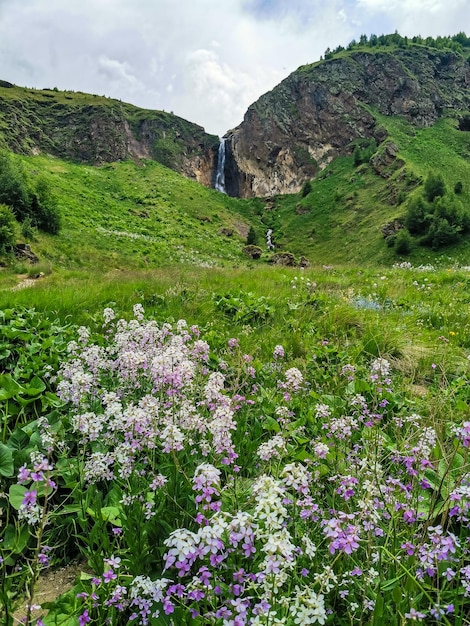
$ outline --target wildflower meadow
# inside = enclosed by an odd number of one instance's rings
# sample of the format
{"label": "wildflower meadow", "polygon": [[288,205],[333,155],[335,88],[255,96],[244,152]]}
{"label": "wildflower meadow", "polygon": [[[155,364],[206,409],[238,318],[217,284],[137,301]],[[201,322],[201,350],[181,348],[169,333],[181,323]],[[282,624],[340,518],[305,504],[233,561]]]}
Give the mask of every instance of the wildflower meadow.
{"label": "wildflower meadow", "polygon": [[[181,319],[160,319],[138,302],[127,316],[106,305],[86,326],[53,321],[34,310],[3,310],[0,466],[0,619],[7,626],[22,623],[39,626],[166,625],[274,626],[426,623],[461,626],[470,623],[470,574],[469,541],[470,510],[468,362],[463,342],[450,354],[456,332],[430,321],[423,299],[432,297],[434,268],[396,267],[364,291],[342,283],[340,296],[332,294],[330,269],[324,269],[320,286],[313,275],[283,277],[286,292],[284,325],[278,335],[268,329],[276,302],[255,294],[220,294],[207,300],[229,321],[222,327]],[[373,351],[365,320],[371,320],[385,336],[389,311],[416,333],[431,327],[436,347],[421,364],[420,377],[409,369],[403,352],[377,340]],[[36,592],[43,573],[74,560],[82,571],[72,587],[52,601],[41,604]],[[409,301],[387,290],[391,273],[406,279]],[[265,328],[262,350],[250,338],[259,324]],[[307,311],[300,334],[294,324],[298,311]]]}

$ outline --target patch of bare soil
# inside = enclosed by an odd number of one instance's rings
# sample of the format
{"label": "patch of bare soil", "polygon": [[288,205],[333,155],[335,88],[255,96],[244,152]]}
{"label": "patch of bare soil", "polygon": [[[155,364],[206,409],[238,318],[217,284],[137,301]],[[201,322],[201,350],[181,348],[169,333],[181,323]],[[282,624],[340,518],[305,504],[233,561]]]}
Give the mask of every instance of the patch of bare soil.
{"label": "patch of bare soil", "polygon": [[44,273],[39,273],[36,277],[32,278],[27,278],[28,275],[24,275],[23,277],[20,276],[22,279],[18,284],[11,288],[11,291],[18,291],[27,288],[29,288],[35,285],[38,279],[40,279],[44,277]]}
{"label": "patch of bare soil", "polygon": [[[85,563],[73,563],[56,570],[46,570],[40,576],[36,586],[33,601],[33,606],[41,606],[45,603],[53,601],[63,594],[71,589],[82,571],[89,571]],[[14,614],[14,625],[23,623],[27,612],[28,602],[25,600],[20,608]],[[33,610],[32,615],[35,619],[43,618],[47,613],[47,610],[41,608]]]}

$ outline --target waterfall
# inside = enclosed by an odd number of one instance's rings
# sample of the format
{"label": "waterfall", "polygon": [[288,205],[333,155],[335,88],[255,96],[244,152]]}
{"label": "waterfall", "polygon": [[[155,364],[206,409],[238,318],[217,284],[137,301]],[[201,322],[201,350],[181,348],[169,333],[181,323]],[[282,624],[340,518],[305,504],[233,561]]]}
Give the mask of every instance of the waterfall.
{"label": "waterfall", "polygon": [[215,189],[222,193],[226,194],[225,183],[225,163],[226,149],[225,145],[226,139],[222,138],[219,145],[217,163],[217,167],[215,181]]}
{"label": "waterfall", "polygon": [[275,247],[272,242],[272,236],[273,230],[271,229],[269,229],[266,234],[266,244],[268,248],[268,249],[272,250]]}

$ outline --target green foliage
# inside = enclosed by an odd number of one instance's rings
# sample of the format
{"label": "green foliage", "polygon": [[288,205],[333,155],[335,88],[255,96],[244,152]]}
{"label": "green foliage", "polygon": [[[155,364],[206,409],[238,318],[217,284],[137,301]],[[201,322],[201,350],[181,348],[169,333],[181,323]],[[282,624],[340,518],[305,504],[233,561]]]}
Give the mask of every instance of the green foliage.
{"label": "green foliage", "polygon": [[310,180],[307,180],[303,185],[301,191],[301,197],[304,198],[310,194],[312,190],[312,184]]}
{"label": "green foliage", "polygon": [[421,235],[427,232],[432,218],[432,213],[431,208],[421,194],[410,199],[405,219],[405,226],[411,234],[417,235]]}
{"label": "green foliage", "polygon": [[403,228],[404,229],[400,229],[395,238],[395,252],[400,255],[407,255],[411,252],[412,246],[412,237],[407,229]]}
{"label": "green foliage", "polygon": [[[360,50],[369,48],[386,47],[397,47],[402,48],[414,45],[424,46],[441,50],[450,50],[461,55],[470,50],[470,38],[463,32],[458,33],[457,35],[449,36],[428,37],[424,38],[418,35],[411,38],[406,36],[402,36],[397,32],[378,36],[372,33],[368,38],[365,33],[360,36],[359,41],[353,40],[347,46],[348,51]],[[340,45],[332,51],[329,47],[324,54],[325,60],[333,57],[346,49]]]}
{"label": "green foliage", "polygon": [[23,221],[21,225],[21,236],[27,240],[32,241],[35,239],[37,232],[32,220],[30,217],[26,217]]}
{"label": "green foliage", "polygon": [[460,181],[459,181],[455,183],[454,189],[454,193],[458,195],[459,195],[462,193],[463,189],[463,183]]}
{"label": "green foliage", "polygon": [[256,246],[258,242],[258,239],[257,234],[253,226],[250,226],[250,228],[247,235],[246,242],[247,245],[252,245]]}
{"label": "green foliage", "polygon": [[[409,202],[405,221],[405,225],[410,233],[421,236],[420,243],[435,250],[457,243],[462,235],[470,231],[470,211],[453,195],[448,194],[444,195],[434,195],[434,202],[429,202],[421,195],[415,197]],[[430,190],[438,191],[442,189],[443,180],[430,184],[427,194],[433,195]]]}
{"label": "green foliage", "polygon": [[241,291],[234,293],[228,293],[221,295],[215,294],[213,297],[217,308],[235,323],[249,324],[266,322],[269,317],[273,315],[274,309],[268,298],[263,296],[257,297],[251,292],[245,292]]}
{"label": "green foliage", "polygon": [[11,208],[4,204],[0,204],[0,255],[9,252],[15,243],[17,224]]}
{"label": "green foliage", "polygon": [[5,204],[11,207],[17,219],[21,222],[25,217],[30,216],[30,200],[26,175],[20,165],[10,154],[5,151],[0,151],[0,203]]}
{"label": "green foliage", "polygon": [[376,140],[373,138],[360,141],[361,142],[356,143],[353,153],[354,166],[357,166],[363,163],[368,163],[370,159],[377,150],[377,145]]}
{"label": "green foliage", "polygon": [[57,200],[53,193],[51,186],[44,177],[36,179],[35,192],[31,194],[31,206],[32,224],[45,232],[56,235],[60,231],[61,219],[57,204]]}
{"label": "green foliage", "polygon": [[427,177],[425,182],[424,189],[424,193],[426,198],[429,202],[433,202],[435,198],[443,196],[446,192],[446,186],[442,174],[438,173],[430,172]]}
{"label": "green foliage", "polygon": [[26,230],[29,224],[51,234],[57,234],[60,229],[60,215],[55,197],[50,185],[42,176],[35,181],[33,190],[30,190],[28,178],[20,163],[4,150],[0,155],[0,202],[11,207],[17,220],[21,222],[27,221]]}

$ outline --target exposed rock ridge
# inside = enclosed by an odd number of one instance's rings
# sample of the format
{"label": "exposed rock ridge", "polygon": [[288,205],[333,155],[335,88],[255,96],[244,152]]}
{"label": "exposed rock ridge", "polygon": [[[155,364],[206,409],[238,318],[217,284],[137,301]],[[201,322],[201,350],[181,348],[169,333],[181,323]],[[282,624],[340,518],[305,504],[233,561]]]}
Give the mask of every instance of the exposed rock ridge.
{"label": "exposed rock ridge", "polygon": [[151,158],[207,186],[211,186],[219,138],[206,133],[203,128],[169,113],[142,109],[118,101],[85,94],[25,89],[0,81],[0,140],[11,150],[24,154],[44,152],[56,156],[81,162],[96,164],[134,158]]}
{"label": "exposed rock ridge", "polygon": [[226,187],[229,195],[246,197],[298,192],[305,181],[313,176],[336,156],[350,153],[352,141],[357,138],[374,137],[380,142],[385,138],[385,131],[376,121],[375,112],[385,115],[401,115],[418,127],[430,126],[450,111],[470,111],[470,61],[455,53],[416,46],[401,49],[382,51],[354,52],[313,65],[300,68],[249,108],[241,125],[227,134]]}

